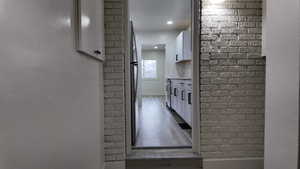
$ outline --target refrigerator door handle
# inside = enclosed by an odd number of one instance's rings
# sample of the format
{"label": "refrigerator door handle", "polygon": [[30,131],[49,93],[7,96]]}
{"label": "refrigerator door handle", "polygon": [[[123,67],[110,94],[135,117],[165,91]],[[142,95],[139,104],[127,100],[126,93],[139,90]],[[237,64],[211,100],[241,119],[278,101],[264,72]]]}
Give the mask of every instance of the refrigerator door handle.
{"label": "refrigerator door handle", "polygon": [[131,62],[130,64],[134,65],[138,65],[138,62]]}

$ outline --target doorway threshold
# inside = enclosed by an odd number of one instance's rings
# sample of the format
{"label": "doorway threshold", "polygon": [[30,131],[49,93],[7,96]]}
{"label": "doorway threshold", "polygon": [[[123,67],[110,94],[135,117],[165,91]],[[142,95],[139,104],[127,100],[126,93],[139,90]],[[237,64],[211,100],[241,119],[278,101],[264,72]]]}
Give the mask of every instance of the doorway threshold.
{"label": "doorway threshold", "polygon": [[193,152],[191,148],[186,148],[168,149],[164,148],[158,149],[153,149],[148,148],[150,149],[133,149],[130,154],[127,155],[126,159],[129,160],[146,160],[165,159],[201,159],[200,155],[197,153]]}
{"label": "doorway threshold", "polygon": [[148,150],[150,149],[155,150],[159,150],[164,149],[164,150],[168,149],[166,150],[171,149],[192,149],[192,146],[138,146],[131,148],[134,150],[146,150],[144,149]]}

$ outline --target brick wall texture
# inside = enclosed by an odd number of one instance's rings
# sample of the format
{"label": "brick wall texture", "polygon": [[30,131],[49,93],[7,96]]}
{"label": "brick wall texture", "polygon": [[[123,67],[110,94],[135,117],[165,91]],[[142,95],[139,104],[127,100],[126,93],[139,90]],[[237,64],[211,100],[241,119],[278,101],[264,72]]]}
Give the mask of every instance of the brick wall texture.
{"label": "brick wall texture", "polygon": [[[201,78],[201,99],[201,150],[203,158],[223,158],[246,157],[263,157],[264,131],[264,102],[265,62],[261,55],[261,36],[262,4],[261,0],[226,0],[221,4],[212,4],[207,0],[202,0],[201,47]],[[106,169],[125,169],[125,123],[124,80],[125,34],[125,0],[105,0],[105,30],[106,60],[104,65],[105,95],[105,151]]]}
{"label": "brick wall texture", "polygon": [[264,148],[264,115],[265,71],[265,62],[261,55],[261,44],[262,0],[226,0],[221,4],[213,4],[208,0],[202,1],[201,58],[201,92],[200,96],[201,104],[201,148],[202,156],[206,158],[223,158],[246,157],[263,157]]}
{"label": "brick wall texture", "polygon": [[125,1],[123,0],[104,0],[105,34],[105,44],[106,60],[104,64],[104,95],[105,124],[105,141],[104,139],[105,147],[105,155],[106,169],[125,169],[125,121],[124,88],[124,61],[125,51],[124,47],[125,41],[125,24],[124,26],[125,20],[125,11],[124,13]]}

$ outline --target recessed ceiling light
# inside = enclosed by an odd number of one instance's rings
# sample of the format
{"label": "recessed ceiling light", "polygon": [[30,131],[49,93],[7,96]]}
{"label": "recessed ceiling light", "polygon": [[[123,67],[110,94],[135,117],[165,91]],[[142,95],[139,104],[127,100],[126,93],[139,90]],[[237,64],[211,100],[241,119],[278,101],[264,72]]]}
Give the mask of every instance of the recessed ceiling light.
{"label": "recessed ceiling light", "polygon": [[167,22],[168,25],[172,25],[173,23],[174,22],[170,20],[168,21]]}
{"label": "recessed ceiling light", "polygon": [[155,46],[154,49],[158,49],[158,46]]}

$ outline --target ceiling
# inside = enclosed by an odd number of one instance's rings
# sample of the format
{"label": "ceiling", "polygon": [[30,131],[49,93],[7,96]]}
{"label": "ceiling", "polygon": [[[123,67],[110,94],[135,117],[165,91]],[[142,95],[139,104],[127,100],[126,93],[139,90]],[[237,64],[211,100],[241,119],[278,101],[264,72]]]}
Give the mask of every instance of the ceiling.
{"label": "ceiling", "polygon": [[[134,27],[136,31],[162,31],[177,30],[181,30],[186,28],[190,25],[191,17],[191,0],[129,0],[129,11],[131,20],[134,22]],[[171,19],[174,23],[173,25],[169,25],[165,24]]]}

